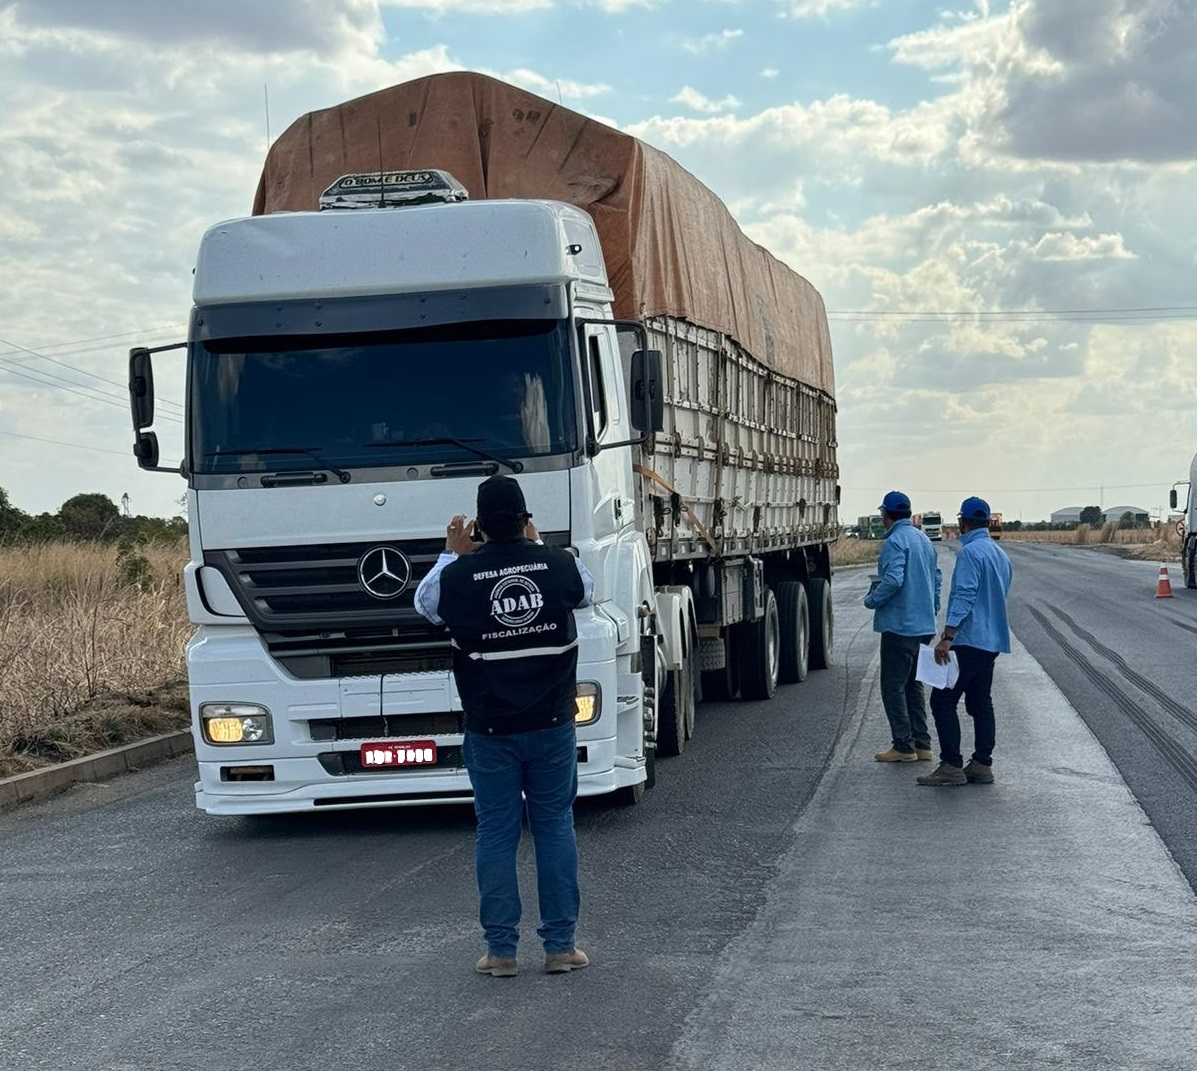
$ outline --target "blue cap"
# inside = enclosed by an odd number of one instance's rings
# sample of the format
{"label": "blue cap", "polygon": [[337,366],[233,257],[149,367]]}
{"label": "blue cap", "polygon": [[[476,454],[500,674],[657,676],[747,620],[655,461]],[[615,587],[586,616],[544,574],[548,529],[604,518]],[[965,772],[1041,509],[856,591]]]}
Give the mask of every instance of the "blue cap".
{"label": "blue cap", "polygon": [[910,499],[904,493],[897,491],[891,491],[885,495],[879,508],[891,514],[909,513],[911,509]]}
{"label": "blue cap", "polygon": [[989,504],[980,497],[973,496],[964,500],[960,509],[959,516],[965,520],[974,521],[989,521],[991,512]]}

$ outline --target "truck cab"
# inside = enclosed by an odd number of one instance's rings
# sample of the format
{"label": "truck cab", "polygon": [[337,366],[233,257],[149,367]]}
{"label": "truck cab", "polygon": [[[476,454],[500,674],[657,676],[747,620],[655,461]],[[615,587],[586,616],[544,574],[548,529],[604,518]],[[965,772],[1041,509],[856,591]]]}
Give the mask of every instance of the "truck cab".
{"label": "truck cab", "polygon": [[[472,516],[477,483],[498,471],[517,475],[542,539],[579,555],[596,579],[594,606],[579,611],[579,794],[641,791],[651,772],[655,690],[652,624],[656,604],[649,547],[635,522],[631,447],[660,424],[659,372],[638,325],[614,323],[603,257],[592,218],[573,206],[549,201],[463,201],[452,178],[429,171],[345,177],[328,189],[323,211],[282,213],[226,221],[204,234],[197,260],[187,358],[185,475],[191,546],[184,582],[195,632],[186,652],[197,760],[196,804],[211,813],[248,814],[321,808],[469,801],[471,794],[461,759],[462,707],[452,678],[448,635],[414,610],[414,590],[443,547],[446,520],[456,512]],[[134,350],[130,376],[139,463],[160,469],[153,420],[153,350]]]}

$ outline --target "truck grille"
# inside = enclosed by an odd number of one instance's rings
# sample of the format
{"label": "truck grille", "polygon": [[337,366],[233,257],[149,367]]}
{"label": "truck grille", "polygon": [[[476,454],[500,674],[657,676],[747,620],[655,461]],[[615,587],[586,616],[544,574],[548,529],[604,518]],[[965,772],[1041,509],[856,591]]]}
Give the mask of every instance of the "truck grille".
{"label": "truck grille", "polygon": [[[293,675],[303,679],[446,670],[452,666],[447,631],[431,624],[414,609],[415,589],[434,564],[444,546],[439,539],[424,540],[379,540],[366,543],[326,544],[206,551],[203,563],[222,572],[248,618],[260,632],[271,654]],[[372,596],[360,583],[357,564],[367,552],[383,545],[400,551],[410,564],[410,579],[401,594],[385,601]]]}
{"label": "truck grille", "polygon": [[455,712],[433,712],[424,714],[406,714],[390,717],[386,716],[320,719],[308,722],[313,741],[354,740],[384,740],[407,737],[424,737],[459,734],[463,732],[462,715]]}

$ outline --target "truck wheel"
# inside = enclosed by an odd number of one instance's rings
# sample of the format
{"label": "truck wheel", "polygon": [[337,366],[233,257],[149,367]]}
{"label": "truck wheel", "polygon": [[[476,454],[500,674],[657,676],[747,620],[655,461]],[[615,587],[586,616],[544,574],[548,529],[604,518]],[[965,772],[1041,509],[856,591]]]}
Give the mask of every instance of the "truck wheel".
{"label": "truck wheel", "polygon": [[1187,541],[1182,553],[1182,571],[1186,588],[1197,588],[1197,539],[1191,539]]}
{"label": "truck wheel", "polygon": [[741,690],[743,698],[750,700],[761,700],[771,698],[775,693],[779,676],[780,638],[780,626],[777,600],[771,588],[765,587],[764,614],[757,621],[743,623],[741,639],[742,647]]}
{"label": "truck wheel", "polygon": [[810,614],[806,588],[801,581],[781,581],[777,588],[780,630],[779,679],[781,683],[800,683],[806,679],[809,664],[810,648]]}
{"label": "truck wheel", "polygon": [[725,629],[723,639],[725,659],[725,665],[722,669],[703,671],[701,675],[702,694],[704,701],[726,701],[736,699],[740,690],[739,670],[738,668],[739,654],[735,640],[737,626]]}
{"label": "truck wheel", "polygon": [[834,640],[834,624],[830,581],[825,577],[811,577],[809,585],[810,637],[809,668],[817,670],[826,669],[829,665],[833,654]]}
{"label": "truck wheel", "polygon": [[686,742],[693,734],[695,699],[695,678],[692,651],[683,656],[682,667],[668,674],[660,709],[658,721],[657,751],[663,758],[681,754]]}

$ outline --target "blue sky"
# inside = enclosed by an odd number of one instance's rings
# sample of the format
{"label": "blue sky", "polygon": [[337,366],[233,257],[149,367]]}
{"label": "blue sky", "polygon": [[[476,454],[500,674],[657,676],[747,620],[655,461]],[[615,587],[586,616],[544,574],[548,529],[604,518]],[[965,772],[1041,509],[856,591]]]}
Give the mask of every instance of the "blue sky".
{"label": "blue sky", "polygon": [[1160,508],[1197,446],[1197,186],[1197,6],[1186,0],[692,0],[193,0],[182,6],[151,0],[0,0],[0,484],[25,511],[53,510],[80,491],[128,497],[135,513],[174,514],[183,481],[139,472],[131,460],[123,393],[127,346],[172,341],[185,327],[194,250],[207,225],[249,211],[267,140],[304,113],[427,73],[460,68],[484,71],[631,132],[670,154],[720,194],[748,234],[811,280],[832,311],[845,519],[871,510],[887,488],[908,489],[917,507],[952,512],[967,493],[981,493],[1008,516],[1039,520],[1058,507],[1102,502]]}

